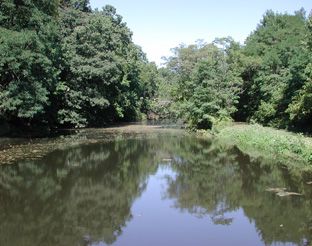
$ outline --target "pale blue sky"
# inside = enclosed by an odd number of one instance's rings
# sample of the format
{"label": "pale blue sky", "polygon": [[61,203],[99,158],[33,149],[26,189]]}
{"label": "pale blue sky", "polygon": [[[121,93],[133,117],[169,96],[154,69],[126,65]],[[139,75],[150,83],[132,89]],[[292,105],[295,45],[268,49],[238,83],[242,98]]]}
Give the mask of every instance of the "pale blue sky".
{"label": "pale blue sky", "polygon": [[174,48],[181,43],[190,44],[194,44],[197,39],[203,39],[209,43],[218,37],[222,37],[231,36],[236,41],[243,43],[247,37],[257,26],[266,10],[270,9],[281,14],[286,12],[291,14],[303,7],[308,15],[312,8],[312,0],[261,0],[257,1],[247,0],[225,0],[221,1],[199,0],[186,1],[184,0],[156,0],[152,1],[146,0],[90,0],[92,9],[99,8],[99,9],[108,4],[113,6],[117,9],[117,13],[121,15],[124,21],[133,33],[133,42],[141,46],[147,56],[149,61],[154,61],[159,65],[162,61],[161,56],[171,56],[170,48]]}

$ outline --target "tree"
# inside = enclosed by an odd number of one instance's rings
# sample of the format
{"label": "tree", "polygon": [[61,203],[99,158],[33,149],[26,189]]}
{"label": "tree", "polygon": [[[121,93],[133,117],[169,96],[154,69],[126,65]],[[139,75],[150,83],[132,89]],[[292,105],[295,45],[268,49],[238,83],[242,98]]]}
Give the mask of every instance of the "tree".
{"label": "tree", "polygon": [[310,55],[305,48],[303,44],[307,42],[307,28],[305,24],[305,11],[302,9],[293,15],[285,14],[279,14],[272,11],[267,11],[257,28],[247,39],[243,52],[249,59],[249,64],[246,69],[242,74],[245,82],[244,87],[245,91],[239,106],[247,110],[247,114],[245,113],[245,120],[253,119],[263,124],[268,124],[280,127],[286,127],[291,125],[289,115],[286,111],[295,92],[303,86],[305,80],[304,71],[310,59]]}
{"label": "tree", "polygon": [[87,0],[64,0],[42,1],[27,0],[12,1],[1,1],[0,17],[1,31],[0,46],[1,50],[0,61],[0,121],[18,126],[26,126],[30,129],[40,125],[55,126],[70,126],[81,127],[95,125],[105,125],[108,121],[129,120],[134,120],[141,116],[141,110],[146,109],[147,101],[146,94],[155,93],[156,88],[152,81],[145,81],[141,74],[145,67],[149,66],[141,49],[132,42],[131,38],[132,34],[114,7],[106,6],[101,10],[92,11]]}
{"label": "tree", "polygon": [[[294,123],[296,125],[301,126],[299,127],[305,126],[309,126],[312,120],[312,61],[311,63],[312,58],[310,54],[310,62],[306,67],[303,75],[305,79],[303,86],[295,92],[291,102],[288,107],[289,108],[285,111],[290,114],[290,118]],[[312,51],[312,14],[310,14],[306,24],[309,30],[308,38],[307,40],[306,47],[311,55]]]}
{"label": "tree", "polygon": [[212,56],[214,51],[213,44],[208,44],[199,39],[195,42],[197,43],[187,46],[185,44],[181,44],[177,47],[170,50],[174,55],[168,58],[164,58],[166,61],[166,67],[176,75],[177,79],[177,83],[176,87],[173,92],[176,101],[188,101],[192,94],[194,86],[191,77],[192,72],[199,63],[206,58]]}
{"label": "tree", "polygon": [[198,40],[196,45],[191,45],[187,47],[183,46],[174,49],[175,55],[169,58],[167,64],[168,68],[174,72],[177,77],[178,85],[174,92],[176,101],[181,103],[181,113],[187,120],[190,127],[197,128],[210,129],[214,122],[221,120],[231,120],[232,115],[236,110],[236,105],[242,82],[240,77],[241,69],[240,45],[234,42],[233,38],[224,38],[222,39],[216,39],[214,43],[208,44]]}
{"label": "tree", "polygon": [[52,1],[1,1],[0,16],[1,30],[0,45],[1,52],[0,57],[0,109],[2,121],[17,125],[30,127],[31,125],[51,123],[53,117],[49,117],[48,112],[51,105],[51,94],[54,90],[57,82],[60,71],[60,61],[61,47],[59,43],[59,31],[57,22],[55,18],[58,14],[57,9],[58,5],[58,1],[54,0]]}
{"label": "tree", "polygon": [[130,31],[122,21],[122,17],[116,13],[116,9],[111,6],[105,6],[102,11],[96,10],[87,16],[83,24],[77,26],[65,40],[69,67],[69,71],[65,80],[60,86],[60,92],[64,104],[58,112],[58,116],[61,124],[69,124],[78,127],[83,127],[87,125],[103,125],[109,121],[124,119],[128,120],[135,119],[140,110],[139,103],[141,90],[139,89],[140,85],[138,64],[141,61],[139,57],[141,51],[132,43]]}

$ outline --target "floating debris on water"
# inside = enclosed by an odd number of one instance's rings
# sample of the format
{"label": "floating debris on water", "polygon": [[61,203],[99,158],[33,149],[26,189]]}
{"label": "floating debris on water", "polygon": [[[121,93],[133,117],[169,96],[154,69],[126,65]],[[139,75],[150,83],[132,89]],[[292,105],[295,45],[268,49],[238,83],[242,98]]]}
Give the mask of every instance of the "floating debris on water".
{"label": "floating debris on water", "polygon": [[266,191],[273,192],[281,192],[287,190],[287,188],[269,188],[267,189],[266,190]]}
{"label": "floating debris on water", "polygon": [[303,195],[302,194],[294,192],[289,192],[285,191],[288,189],[284,188],[269,188],[265,190],[271,192],[276,192],[276,196],[277,195],[281,197],[294,195],[299,196]]}

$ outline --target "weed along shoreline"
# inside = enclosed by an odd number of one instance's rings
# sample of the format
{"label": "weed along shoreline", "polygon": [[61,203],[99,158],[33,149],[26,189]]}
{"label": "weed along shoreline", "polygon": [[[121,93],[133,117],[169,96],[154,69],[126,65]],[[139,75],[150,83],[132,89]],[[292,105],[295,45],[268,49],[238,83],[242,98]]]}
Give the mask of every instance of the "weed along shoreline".
{"label": "weed along shoreline", "polygon": [[251,156],[268,158],[278,162],[282,165],[290,169],[294,169],[312,172],[312,139],[303,135],[301,132],[297,134],[283,130],[279,130],[268,127],[266,127],[256,124],[249,124],[251,125],[234,123],[213,132],[214,131],[206,131],[205,135],[212,137],[217,138],[221,141],[226,141],[228,144],[235,145],[243,152]]}
{"label": "weed along shoreline", "polygon": [[[5,163],[11,163],[24,157],[28,159],[34,156],[40,157],[39,152],[44,155],[50,152],[68,145],[69,140],[76,137],[69,132],[76,132],[78,136],[88,131],[87,142],[97,142],[100,140],[91,134],[93,131],[108,132],[112,129],[120,129],[121,132],[127,132],[135,129],[140,132],[145,130],[170,128],[183,129],[190,134],[195,134],[208,138],[212,138],[224,143],[226,145],[235,145],[239,150],[253,158],[266,158],[278,163],[287,168],[305,171],[312,172],[312,138],[305,136],[301,133],[295,133],[262,126],[258,124],[251,124],[234,122],[232,123],[226,123],[222,122],[213,126],[212,130],[198,130],[194,133],[194,131],[187,131],[185,126],[181,122],[173,123],[169,120],[164,120],[160,121],[145,121],[133,123],[126,123],[99,128],[61,129],[58,134],[43,137],[34,135],[26,137],[22,134],[18,137],[11,138],[10,136],[6,136],[0,137],[1,150],[2,154],[0,160],[6,159]],[[57,135],[63,136],[62,133],[66,133],[63,138]],[[25,150],[31,148],[31,152]],[[20,144],[13,143],[20,141]]]}

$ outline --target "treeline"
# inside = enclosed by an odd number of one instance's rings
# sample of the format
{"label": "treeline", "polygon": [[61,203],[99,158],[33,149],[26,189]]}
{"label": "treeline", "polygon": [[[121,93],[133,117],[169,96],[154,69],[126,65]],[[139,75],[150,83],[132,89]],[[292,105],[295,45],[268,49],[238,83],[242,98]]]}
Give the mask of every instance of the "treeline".
{"label": "treeline", "polygon": [[144,53],[132,40],[132,33],[112,6],[106,6],[101,10],[91,10],[88,0],[0,0],[0,125],[8,125],[29,130],[45,127],[49,128],[70,127],[102,126],[110,122],[135,120],[145,118],[148,111],[157,116],[162,114],[167,117],[184,117],[191,128],[209,129],[216,123],[226,121],[253,121],[266,125],[283,128],[298,128],[309,127],[312,117],[312,16],[306,17],[306,13],[303,9],[293,14],[282,14],[267,11],[256,28],[242,45],[231,38],[219,38],[208,44],[201,40],[192,45],[181,45],[172,49],[173,56],[166,58],[165,67],[159,68],[153,63],[148,62]]}
{"label": "treeline", "polygon": [[253,121],[266,125],[283,128],[297,128],[310,127],[312,122],[312,16],[306,17],[306,12],[302,9],[293,15],[275,13],[271,11],[267,11],[255,30],[250,35],[243,46],[229,37],[218,39],[208,44],[199,39],[195,44],[187,46],[183,44],[171,50],[174,54],[166,59],[166,65],[173,75],[172,86],[170,92],[171,98],[175,103],[173,110],[177,114],[186,118],[190,127],[207,129],[212,127],[212,125],[221,121]]}
{"label": "treeline", "polygon": [[132,34],[114,7],[106,6],[101,10],[91,10],[88,0],[0,0],[0,125],[8,125],[29,130],[44,126],[49,128],[68,127],[103,126],[109,122],[134,120],[140,118],[149,106],[150,99],[155,91],[150,74],[157,69],[156,64],[148,63],[140,47],[134,44],[131,38]]}

